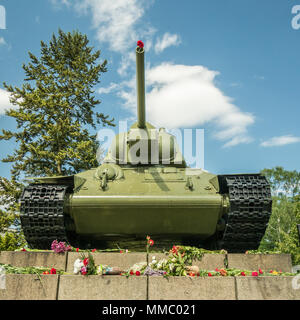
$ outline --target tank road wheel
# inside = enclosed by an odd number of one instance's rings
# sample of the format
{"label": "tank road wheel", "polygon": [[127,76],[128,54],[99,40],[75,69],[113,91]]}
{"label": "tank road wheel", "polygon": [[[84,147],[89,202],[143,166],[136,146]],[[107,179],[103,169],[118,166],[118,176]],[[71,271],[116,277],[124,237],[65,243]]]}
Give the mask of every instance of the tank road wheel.
{"label": "tank road wheel", "polygon": [[30,248],[41,249],[45,249],[50,250],[53,240],[64,241],[68,241],[65,226],[65,220],[63,208],[65,194],[68,186],[41,184],[31,184],[25,188],[21,196],[20,205],[20,211],[21,225],[26,239]]}
{"label": "tank road wheel", "polygon": [[230,206],[229,212],[226,216],[226,224],[224,232],[218,235],[219,240],[218,245],[219,249],[224,249],[230,252],[239,252],[243,253],[248,250],[254,250],[258,249],[261,240],[265,233],[268,224],[272,209],[272,202],[270,186],[266,178],[260,174],[246,175],[226,175],[218,176],[220,185],[220,193],[225,194],[229,196]]}

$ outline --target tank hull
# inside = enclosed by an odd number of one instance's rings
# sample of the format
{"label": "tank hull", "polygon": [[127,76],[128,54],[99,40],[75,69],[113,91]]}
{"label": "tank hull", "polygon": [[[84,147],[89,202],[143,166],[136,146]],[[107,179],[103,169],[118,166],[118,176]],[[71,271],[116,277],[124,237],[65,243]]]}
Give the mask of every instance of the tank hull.
{"label": "tank hull", "polygon": [[[103,248],[116,247],[116,240],[131,240],[129,247],[136,247],[136,240],[144,239],[148,234],[157,240],[167,239],[169,245],[183,239],[185,244],[192,240],[194,245],[199,245],[212,249],[222,248],[232,252],[245,252],[246,250],[257,249],[264,234],[270,217],[272,204],[270,187],[265,177],[258,174],[230,175],[218,176],[198,169],[154,167],[124,168],[113,166],[117,173],[116,175],[112,169],[105,184],[99,177],[101,172],[109,168],[106,163],[98,168],[69,177],[38,178],[35,183],[25,188],[21,198],[21,222],[26,239],[31,247],[48,250],[53,240],[68,241],[74,246]],[[141,242],[143,248],[145,242]]]}
{"label": "tank hull", "polygon": [[167,237],[186,237],[192,235],[200,238],[205,239],[211,236],[215,233],[217,223],[223,212],[223,198],[219,194],[211,195],[170,195],[171,192],[166,192],[166,195],[103,195],[95,196],[73,195],[70,200],[70,213],[75,223],[77,234],[92,236],[99,239],[114,235],[125,236],[144,235],[151,234],[152,236],[159,235],[164,235]]}

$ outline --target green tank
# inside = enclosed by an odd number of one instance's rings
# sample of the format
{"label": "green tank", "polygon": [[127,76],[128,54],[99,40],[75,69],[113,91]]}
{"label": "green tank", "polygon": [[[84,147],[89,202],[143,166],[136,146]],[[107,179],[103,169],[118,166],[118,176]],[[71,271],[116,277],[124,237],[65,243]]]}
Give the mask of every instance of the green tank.
{"label": "green tank", "polygon": [[270,217],[272,204],[270,186],[265,177],[260,174],[240,174],[216,175],[201,169],[192,169],[187,166],[175,138],[162,128],[158,130],[145,120],[144,48],[136,47],[137,86],[137,109],[138,121],[132,125],[128,132],[116,135],[103,162],[99,167],[70,176],[60,176],[36,178],[24,190],[21,197],[21,222],[23,231],[30,248],[49,249],[53,240],[68,241],[71,245],[83,248],[108,248],[127,241],[127,248],[136,247],[143,242],[148,234],[159,244],[171,245],[180,243],[204,247],[210,249],[225,249],[231,252],[244,252],[251,249],[257,249],[263,236]]}

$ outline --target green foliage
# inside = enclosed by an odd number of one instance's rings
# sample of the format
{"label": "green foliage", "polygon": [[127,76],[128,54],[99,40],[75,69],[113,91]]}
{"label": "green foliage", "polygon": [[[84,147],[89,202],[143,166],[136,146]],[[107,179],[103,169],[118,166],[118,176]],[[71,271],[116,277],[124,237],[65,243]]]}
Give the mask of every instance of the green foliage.
{"label": "green foliage", "polygon": [[8,228],[12,226],[18,229],[19,225],[19,214],[18,216],[19,208],[19,203],[15,200],[20,198],[22,188],[22,184],[18,183],[13,178],[11,181],[5,178],[0,177],[0,233],[6,232]]}
{"label": "green foliage", "polygon": [[266,175],[271,184],[273,199],[272,214],[264,237],[260,245],[259,251],[276,250],[285,253],[291,253],[293,264],[300,264],[300,250],[298,234],[296,225],[300,223],[300,172],[294,171],[287,171],[280,167],[275,167],[277,168],[263,170],[262,173]]}
{"label": "green foliage", "polygon": [[277,244],[276,246],[281,252],[286,253],[291,253],[294,265],[300,265],[300,246],[298,232],[297,228],[297,224],[300,224],[300,196],[295,197],[295,222],[293,223],[289,233],[283,232],[282,233],[282,241],[278,243]]}
{"label": "green foliage", "polygon": [[[6,264],[0,264],[0,267],[4,268],[6,274],[33,274],[40,275],[44,272],[50,272],[51,268],[39,267],[17,267]],[[56,270],[56,274],[64,274],[64,271],[60,270]]]}
{"label": "green foliage", "polygon": [[25,241],[23,236],[22,233],[16,232],[6,232],[4,235],[0,236],[0,251],[14,251],[22,246],[26,245],[25,244]]}

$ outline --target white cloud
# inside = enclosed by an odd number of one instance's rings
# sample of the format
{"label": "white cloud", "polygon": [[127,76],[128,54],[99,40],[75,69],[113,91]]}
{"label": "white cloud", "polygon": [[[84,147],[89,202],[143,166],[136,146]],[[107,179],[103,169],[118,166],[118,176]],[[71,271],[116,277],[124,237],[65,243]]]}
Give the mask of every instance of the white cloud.
{"label": "white cloud", "polygon": [[2,45],[6,45],[6,42],[4,38],[2,37],[0,37],[0,47]]}
{"label": "white cloud", "polygon": [[113,82],[112,81],[108,87],[99,88],[98,91],[99,94],[107,94],[115,90],[119,85]]}
{"label": "white cloud", "polygon": [[145,2],[142,0],[100,0],[77,0],[75,3],[75,8],[78,12],[87,14],[90,11],[92,15],[92,24],[97,33],[97,39],[101,42],[107,42],[111,50],[121,52],[131,47],[136,41],[141,32],[137,33],[135,27],[137,23],[142,17],[144,14],[144,8]]}
{"label": "white cloud", "polygon": [[181,42],[180,37],[176,34],[171,34],[167,32],[168,33],[165,33],[161,39],[159,37],[155,45],[155,51],[156,53],[160,53],[166,49],[167,47],[174,46],[178,46]]}
{"label": "white cloud", "polygon": [[[225,142],[225,147],[229,147],[242,143],[248,143],[252,140],[247,131],[248,127],[254,123],[254,115],[243,112],[233,104],[232,99],[224,95],[222,91],[215,86],[214,79],[220,73],[208,69],[202,66],[198,66],[176,65],[168,63],[164,63],[156,67],[150,68],[146,71],[146,82],[150,89],[147,94],[146,100],[147,106],[147,121],[151,122],[156,125],[168,128],[185,128],[210,124],[215,125],[217,129],[215,135],[216,138]],[[120,91],[119,96],[124,100],[124,104],[132,113],[136,113],[136,104],[135,77],[129,82],[123,84],[128,88]]]}
{"label": "white cloud", "polygon": [[9,99],[10,95],[6,90],[0,88],[0,115],[5,113],[5,110],[12,108],[14,108],[16,107],[11,104]]}
{"label": "white cloud", "polygon": [[261,143],[261,146],[265,147],[282,146],[295,143],[299,143],[300,141],[300,137],[296,137],[292,135],[286,135],[284,136],[274,137]]}
{"label": "white cloud", "polygon": [[133,51],[122,55],[121,60],[120,66],[117,71],[119,75],[124,76],[128,74],[128,71],[127,71],[130,67],[134,66],[135,57],[135,53]]}

